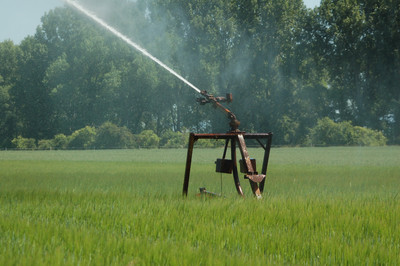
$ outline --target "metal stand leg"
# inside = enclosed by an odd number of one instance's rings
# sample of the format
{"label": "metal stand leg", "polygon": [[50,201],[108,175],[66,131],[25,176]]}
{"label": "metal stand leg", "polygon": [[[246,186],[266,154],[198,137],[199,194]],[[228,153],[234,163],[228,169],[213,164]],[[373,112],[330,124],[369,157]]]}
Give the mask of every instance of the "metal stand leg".
{"label": "metal stand leg", "polygon": [[186,164],[184,181],[183,188],[183,195],[186,196],[187,196],[188,189],[189,183],[189,179],[191,167],[192,157],[195,138],[193,133],[191,133],[189,137],[188,149],[187,153],[187,157]]}
{"label": "metal stand leg", "polygon": [[[267,167],[268,165],[270,152],[272,140],[272,134],[270,134],[267,139],[267,144],[265,148],[263,149],[265,150],[264,155],[262,170],[262,174],[266,176],[267,172]],[[264,191],[265,179],[263,179],[260,183],[259,185],[261,193]]]}
{"label": "metal stand leg", "polygon": [[243,197],[244,195],[240,184],[237,167],[236,152],[236,142],[235,138],[231,138],[231,157],[233,165],[232,171],[234,180],[235,186],[239,195]]}

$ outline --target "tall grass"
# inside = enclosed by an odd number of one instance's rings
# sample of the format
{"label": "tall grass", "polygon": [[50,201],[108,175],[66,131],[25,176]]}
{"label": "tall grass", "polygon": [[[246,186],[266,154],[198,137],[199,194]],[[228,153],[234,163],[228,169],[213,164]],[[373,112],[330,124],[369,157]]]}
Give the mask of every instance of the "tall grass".
{"label": "tall grass", "polygon": [[[52,151],[38,151],[0,152],[0,265],[67,264],[115,264],[119,265],[178,264],[231,264],[235,265],[294,264],[400,264],[400,195],[400,147],[368,148],[281,148],[272,150],[264,197],[261,201],[251,197],[249,185],[241,179],[247,198],[237,198],[231,175],[222,175],[223,198],[199,198],[195,196],[200,185],[219,192],[221,175],[215,173],[213,163],[222,151],[213,149],[195,149],[188,199],[181,198],[186,150]],[[262,150],[251,149],[249,154],[262,158]]]}

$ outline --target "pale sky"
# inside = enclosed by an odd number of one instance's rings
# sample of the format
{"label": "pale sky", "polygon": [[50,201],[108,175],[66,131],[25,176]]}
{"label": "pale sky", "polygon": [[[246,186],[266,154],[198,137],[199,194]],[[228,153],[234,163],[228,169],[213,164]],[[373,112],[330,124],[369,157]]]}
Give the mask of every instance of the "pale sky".
{"label": "pale sky", "polygon": [[[41,23],[40,19],[48,11],[64,4],[63,0],[0,0],[0,42],[7,40],[12,40],[15,44],[19,44],[23,39],[29,35],[34,35],[37,27]],[[319,5],[320,0],[303,0],[305,4],[309,9]]]}
{"label": "pale sky", "polygon": [[37,27],[41,24],[40,20],[43,15],[50,10],[58,6],[63,6],[63,0],[0,0],[0,42],[10,39],[17,44],[23,39],[29,35],[34,35]]}

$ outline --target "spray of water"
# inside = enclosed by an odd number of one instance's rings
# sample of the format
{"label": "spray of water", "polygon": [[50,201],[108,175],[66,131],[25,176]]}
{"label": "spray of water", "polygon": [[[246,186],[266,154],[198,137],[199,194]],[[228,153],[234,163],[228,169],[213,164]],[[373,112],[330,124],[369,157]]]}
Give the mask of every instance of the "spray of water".
{"label": "spray of water", "polygon": [[95,15],[90,12],[82,6],[76,2],[71,0],[65,0],[68,4],[72,6],[84,14],[89,17],[103,27],[134,48],[149,58],[162,67],[182,81],[196,91],[196,92],[201,93],[200,89],[199,89],[180,75],[148,52],[143,48],[115,29],[99,18]]}

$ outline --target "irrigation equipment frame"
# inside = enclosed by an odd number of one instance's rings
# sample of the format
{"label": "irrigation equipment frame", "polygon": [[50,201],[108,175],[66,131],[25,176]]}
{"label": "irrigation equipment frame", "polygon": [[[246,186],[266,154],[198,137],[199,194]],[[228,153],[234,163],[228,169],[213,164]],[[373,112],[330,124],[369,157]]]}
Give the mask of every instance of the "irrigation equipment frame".
{"label": "irrigation equipment frame", "polygon": [[[236,147],[238,146],[241,155],[240,166],[241,173],[245,173],[244,178],[249,180],[252,191],[257,198],[262,198],[261,194],[264,192],[265,179],[267,172],[269,158],[273,134],[271,132],[267,133],[249,133],[237,131],[231,131],[231,132],[219,134],[200,134],[190,133],[187,154],[185,173],[183,187],[183,195],[187,196],[188,191],[194,145],[197,140],[202,139],[225,139],[225,145],[222,159],[217,159],[216,164],[216,172],[227,173],[232,173],[236,189],[239,195],[243,197],[244,195],[239,179],[237,158]],[[264,156],[262,166],[261,174],[257,174],[255,160],[250,158],[245,142],[245,139],[255,139],[264,150]],[[230,143],[231,159],[226,159],[226,154]],[[266,140],[265,144],[260,140]]]}

